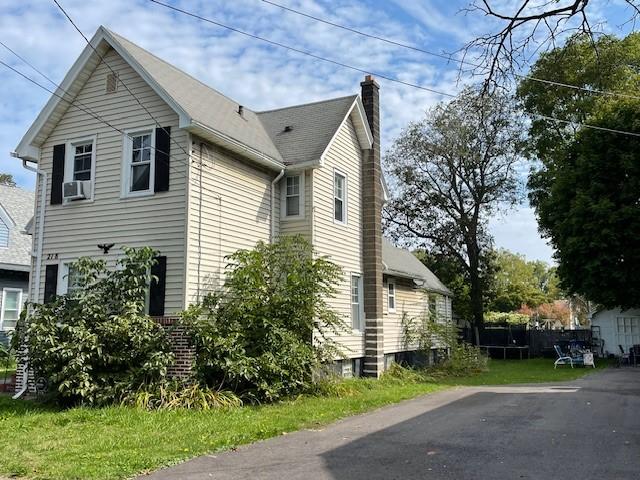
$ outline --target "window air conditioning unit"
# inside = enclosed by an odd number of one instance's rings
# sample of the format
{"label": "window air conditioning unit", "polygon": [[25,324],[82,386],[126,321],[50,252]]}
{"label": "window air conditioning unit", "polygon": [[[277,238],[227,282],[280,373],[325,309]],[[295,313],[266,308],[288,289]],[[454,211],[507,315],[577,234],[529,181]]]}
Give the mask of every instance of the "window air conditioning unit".
{"label": "window air conditioning unit", "polygon": [[68,200],[86,199],[85,186],[83,181],[72,181],[70,182],[65,182],[63,185],[63,199]]}

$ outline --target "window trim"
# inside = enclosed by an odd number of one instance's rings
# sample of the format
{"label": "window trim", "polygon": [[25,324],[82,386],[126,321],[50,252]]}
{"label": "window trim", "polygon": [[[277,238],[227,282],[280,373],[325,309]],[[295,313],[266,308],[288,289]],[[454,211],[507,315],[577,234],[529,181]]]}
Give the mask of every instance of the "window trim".
{"label": "window trim", "polygon": [[[351,272],[350,279],[350,307],[351,326],[353,331],[360,333],[364,331],[365,322],[364,313],[363,277],[360,272]],[[358,313],[359,311],[358,327],[354,327],[353,310],[354,303],[353,302],[353,283],[354,277],[358,279]]]}
{"label": "window trim", "polygon": [[[305,198],[306,194],[305,185],[305,172],[301,172],[285,175],[282,180],[281,191],[281,219],[285,221],[290,220],[300,220],[305,218]],[[287,178],[298,177],[300,178],[299,211],[299,215],[291,215],[287,216],[286,206],[287,194],[286,190],[287,188]]]}
{"label": "window trim", "polygon": [[85,199],[73,200],[67,200],[63,199],[63,205],[68,205],[80,203],[90,202],[94,201],[96,163],[97,134],[78,138],[67,141],[65,145],[65,158],[63,183],[65,183],[73,181],[75,162],[75,147],[79,145],[91,143],[92,147],[90,180],[82,182],[89,183],[90,189],[90,194]]}
{"label": "window trim", "polygon": [[[155,153],[156,139],[156,131],[155,126],[149,126],[138,128],[125,130],[123,135],[122,162],[122,175],[121,198],[128,198],[143,197],[155,195],[155,169],[156,157]],[[150,133],[151,135],[149,186],[148,190],[131,191],[132,169],[132,161],[131,161],[133,146],[133,137]]]}
{"label": "window trim", "polygon": [[[333,168],[333,179],[332,187],[333,192],[332,199],[333,223],[339,225],[347,225],[348,221],[348,176],[345,172],[338,169],[339,168]],[[343,198],[339,199],[336,195],[335,183],[337,174],[338,175],[344,178]],[[336,219],[335,199],[337,199],[342,201],[343,219],[342,221]]]}
{"label": "window trim", "polygon": [[[387,313],[396,313],[397,305],[397,293],[396,282],[393,280],[388,280],[387,283]],[[390,289],[391,285],[393,285],[393,294],[391,294]],[[393,307],[392,309],[390,299],[393,298]]]}
{"label": "window trim", "polygon": [[17,306],[18,319],[22,311],[23,303],[22,299],[24,294],[22,289],[13,287],[4,287],[2,291],[2,304],[0,310],[0,331],[13,331],[16,327],[4,327],[5,308],[6,294],[8,292],[18,292],[19,294]]}

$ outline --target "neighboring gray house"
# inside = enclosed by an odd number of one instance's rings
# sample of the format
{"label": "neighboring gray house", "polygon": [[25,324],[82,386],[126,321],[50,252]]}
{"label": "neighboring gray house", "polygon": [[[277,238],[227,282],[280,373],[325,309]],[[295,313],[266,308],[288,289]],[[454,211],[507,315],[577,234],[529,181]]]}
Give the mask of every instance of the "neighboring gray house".
{"label": "neighboring gray house", "polygon": [[32,237],[27,231],[29,230],[34,208],[34,193],[15,187],[0,185],[0,287],[1,291],[0,304],[0,343],[7,343],[7,333],[13,330],[27,296],[31,258]]}

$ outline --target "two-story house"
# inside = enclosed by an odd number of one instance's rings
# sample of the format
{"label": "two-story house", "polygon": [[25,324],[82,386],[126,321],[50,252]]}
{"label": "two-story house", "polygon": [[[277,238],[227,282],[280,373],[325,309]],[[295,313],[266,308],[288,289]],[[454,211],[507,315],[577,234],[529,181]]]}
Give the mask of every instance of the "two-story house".
{"label": "two-story house", "polygon": [[[411,254],[393,247],[382,238],[380,216],[385,193],[380,164],[379,123],[379,86],[370,76],[361,83],[361,94],[263,112],[252,111],[122,37],[101,26],[19,144],[14,154],[27,165],[37,163],[38,176],[31,299],[40,303],[68,289],[73,277],[68,264],[82,256],[99,256],[114,263],[122,246],[151,246],[162,254],[153,272],[160,280],[151,287],[149,313],[167,323],[173,315],[221,284],[226,255],[242,248],[251,248],[258,240],[271,241],[279,235],[302,234],[312,243],[318,255],[326,255],[344,269],[344,277],[332,305],[353,328],[340,339],[351,359],[342,362],[344,371],[379,376],[387,362],[403,349],[400,327],[403,311],[420,312],[432,306],[445,318],[451,318],[450,291]],[[107,253],[97,246],[115,244]]]}

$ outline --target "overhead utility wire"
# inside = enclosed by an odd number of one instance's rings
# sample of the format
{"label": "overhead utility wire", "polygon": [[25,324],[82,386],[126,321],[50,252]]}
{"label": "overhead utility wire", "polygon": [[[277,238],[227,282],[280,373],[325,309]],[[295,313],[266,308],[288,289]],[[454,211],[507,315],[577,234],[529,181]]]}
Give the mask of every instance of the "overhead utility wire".
{"label": "overhead utility wire", "polygon": [[[106,125],[115,131],[124,135],[132,140],[132,137],[123,130],[115,126],[103,118],[84,107],[80,106],[73,101],[68,100],[61,95],[45,86],[13,67],[1,60],[0,59],[0,64],[12,71],[31,83],[46,91],[79,110],[80,110],[89,115],[96,120]],[[172,157],[170,153],[164,152],[154,146],[150,146],[154,151],[166,154],[171,158],[178,161],[182,161],[181,159]],[[176,170],[172,164],[168,164],[169,168],[174,168],[173,172],[186,179],[186,175],[180,171]],[[60,87],[57,87],[63,92],[70,94]],[[185,165],[188,165],[188,161],[184,161]]]}
{"label": "overhead utility wire", "polygon": [[[330,59],[275,41],[232,27],[219,22],[165,3],[155,0],[148,0],[151,2],[169,9],[197,19],[261,41],[287,50],[292,51],[329,63],[366,74],[370,74],[388,81],[427,91],[448,97],[454,98],[456,95],[436,90],[428,87],[403,81],[399,79],[350,65]],[[640,137],[640,133],[609,129],[588,124],[573,122],[548,116],[527,112],[530,115],[547,120],[568,124],[577,125],[587,128],[632,136]]]}
{"label": "overhead utility wire", "polygon": [[[372,34],[350,27],[327,20],[274,2],[269,0],[260,0],[263,2],[289,12],[338,28],[389,44],[429,55],[470,67],[481,68],[481,65],[465,60],[456,58],[450,55],[435,52],[380,36]],[[513,76],[519,78],[570,89],[579,90],[594,94],[613,96],[617,96],[625,98],[640,100],[640,96],[611,91],[601,90],[545,79],[528,75],[519,74],[514,72]]]}
{"label": "overhead utility wire", "polygon": [[[84,38],[85,42],[87,43],[114,75],[116,75],[117,81],[119,81],[127,91],[146,112],[156,124],[160,128],[164,129],[164,128],[147,108],[119,77],[117,73],[91,43],[84,33],[80,29],[69,15],[57,0],[53,0],[53,1],[80,35]],[[182,145],[178,142],[170,135],[169,136],[170,140],[182,150],[187,157],[189,157],[189,155]]]}

